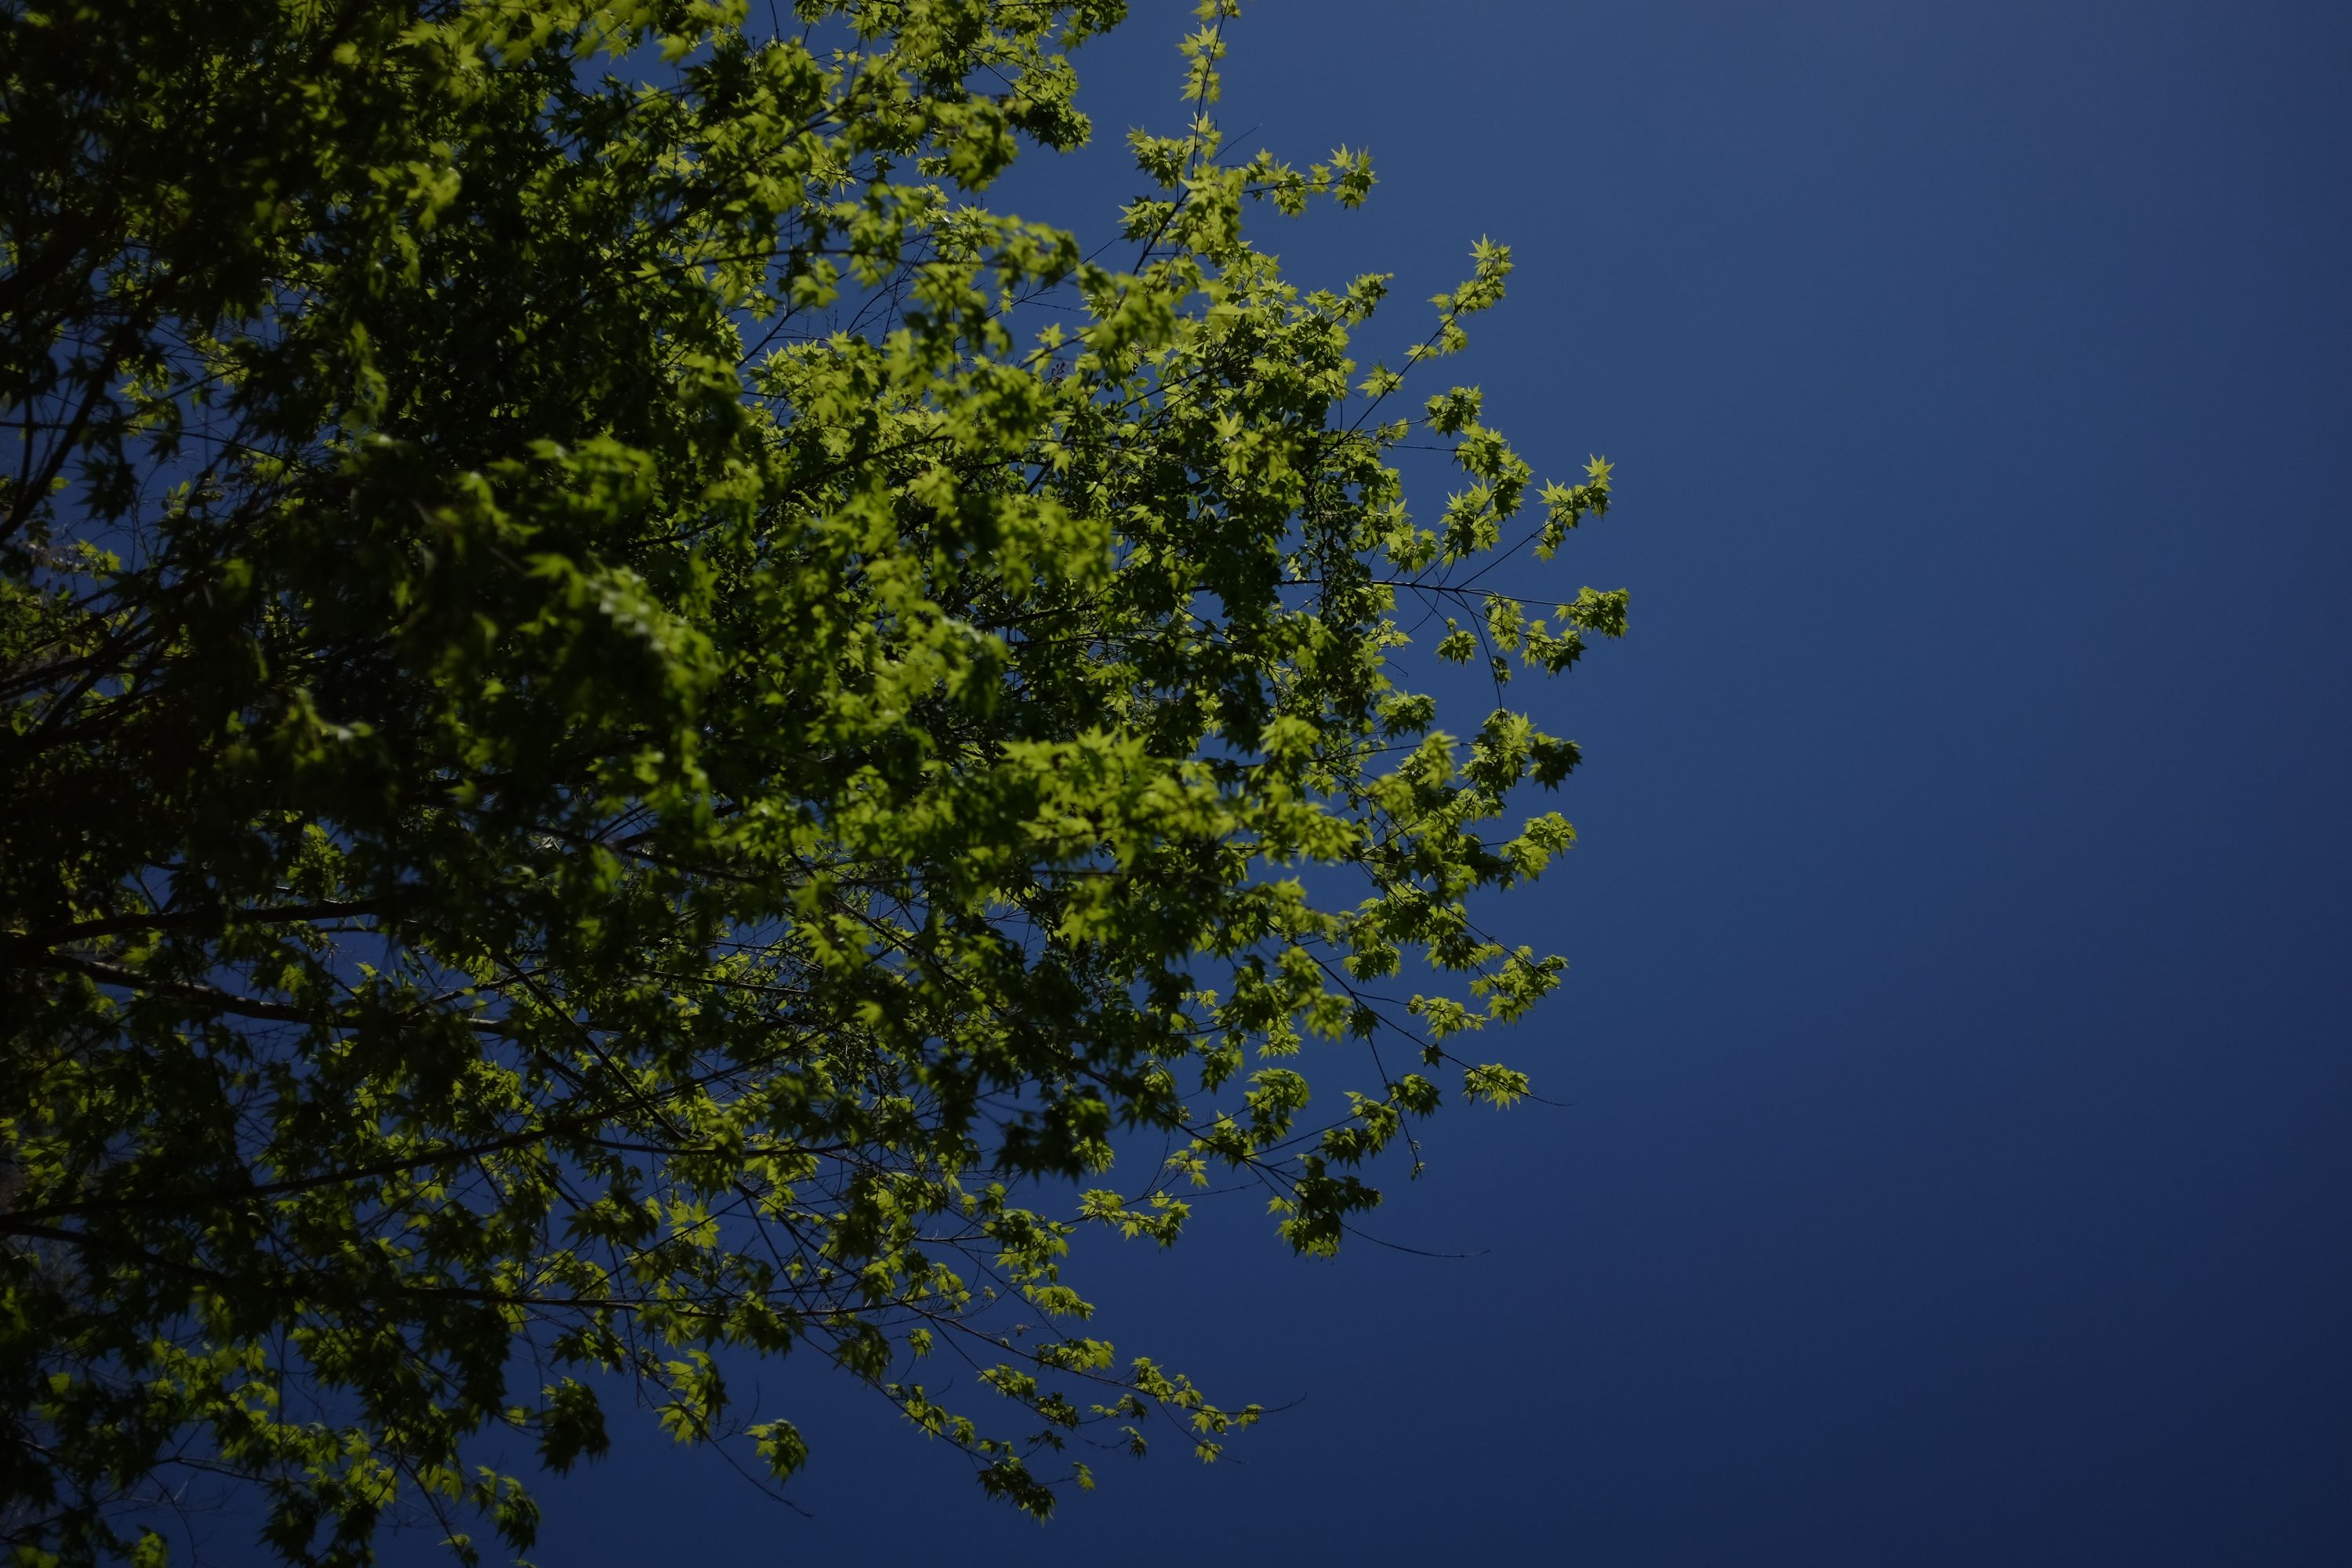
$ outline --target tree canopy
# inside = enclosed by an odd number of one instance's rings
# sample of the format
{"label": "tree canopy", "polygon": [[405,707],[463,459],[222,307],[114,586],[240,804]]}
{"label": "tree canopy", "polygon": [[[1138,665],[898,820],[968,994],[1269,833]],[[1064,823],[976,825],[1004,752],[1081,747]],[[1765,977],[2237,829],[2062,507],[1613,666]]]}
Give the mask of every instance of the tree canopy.
{"label": "tree canopy", "polygon": [[[1449,1095],[1507,1104],[1528,1081],[1462,1046],[1554,988],[1561,961],[1488,936],[1472,900],[1534,879],[1573,837],[1557,814],[1518,815],[1519,785],[1558,786],[1579,754],[1503,700],[1514,671],[1556,674],[1625,622],[1622,591],[1538,606],[1478,585],[1514,550],[1546,557],[1610,499],[1608,465],[1541,488],[1466,388],[1418,384],[1502,292],[1509,252],[1489,243],[1384,363],[1354,357],[1388,279],[1304,290],[1243,235],[1246,214],[1365,198],[1372,165],[1349,149],[1306,167],[1226,149],[1213,120],[1230,0],[1203,5],[1173,135],[1129,134],[1139,189],[1098,247],[981,205],[1022,149],[1084,143],[1071,49],[1122,18],[1123,0],[799,0],[781,16],[735,0],[4,0],[0,23],[0,411],[16,447],[0,479],[0,1520],[23,1562],[160,1561],[153,1505],[183,1478],[249,1494],[268,1545],[290,1563],[361,1563],[391,1519],[434,1516],[459,1555],[528,1549],[539,1517],[522,1481],[478,1460],[520,1434],[554,1472],[606,1449],[605,1395],[634,1386],[678,1439],[739,1445],[781,1482],[805,1457],[790,1414],[730,1400],[728,1373],[752,1356],[822,1356],[968,1454],[988,1490],[1044,1515],[1092,1437],[1140,1450],[1170,1415],[1203,1457],[1255,1415],[1093,1335],[1069,1254],[1084,1232],[1175,1244],[1195,1185],[1247,1181],[1297,1251],[1330,1254],[1377,1199],[1375,1156],[1419,1170],[1411,1128]],[[1496,697],[1456,738],[1399,661],[1421,620]],[[1436,443],[1463,476],[1427,524],[1408,513],[1396,448]],[[976,1369],[977,1405],[936,1399],[942,1366]]]}

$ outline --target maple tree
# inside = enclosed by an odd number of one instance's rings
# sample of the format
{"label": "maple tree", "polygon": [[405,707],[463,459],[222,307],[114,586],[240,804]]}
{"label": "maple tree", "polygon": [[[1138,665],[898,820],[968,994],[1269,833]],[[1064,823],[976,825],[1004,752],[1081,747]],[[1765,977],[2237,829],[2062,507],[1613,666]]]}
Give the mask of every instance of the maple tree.
{"label": "maple tree", "polygon": [[[1255,1415],[1096,1337],[1065,1266],[1083,1231],[1176,1243],[1195,1185],[1223,1171],[1263,1184],[1293,1247],[1328,1254],[1379,1196],[1365,1170],[1448,1093],[1507,1104],[1527,1079],[1457,1049],[1552,989],[1560,962],[1485,935],[1469,899],[1533,879],[1572,838],[1555,813],[1505,821],[1519,785],[1559,785],[1578,752],[1500,700],[1514,670],[1557,674],[1624,624],[1625,595],[1588,590],[1544,611],[1470,580],[1512,549],[1547,556],[1609,500],[1608,465],[1542,488],[1463,387],[1404,390],[1501,296],[1509,253],[1489,243],[1393,367],[1352,357],[1388,279],[1302,291],[1243,236],[1251,206],[1361,202],[1372,165],[1349,150],[1308,167],[1226,153],[1213,117],[1230,0],[1202,7],[1180,135],[1129,138],[1148,194],[1119,215],[1124,267],[978,202],[1023,147],[1085,142],[1069,51],[1121,16],[1119,0],[803,0],[784,26],[730,3],[449,0],[9,0],[0,11],[0,409],[16,448],[0,482],[0,1520],[24,1562],[158,1561],[153,1489],[175,1467],[258,1489],[266,1541],[291,1563],[363,1562],[386,1519],[428,1510],[469,1562],[474,1517],[519,1552],[539,1518],[523,1480],[471,1463],[485,1434],[527,1432],[556,1471],[607,1447],[602,1384],[635,1379],[681,1439],[748,1444],[779,1479],[805,1455],[790,1417],[730,1399],[730,1357],[818,1353],[970,1454],[986,1488],[1038,1514],[1088,1473],[1065,1444],[1097,1425],[1135,1448],[1171,1412],[1203,1454]],[[1458,741],[1399,673],[1403,602],[1450,615],[1434,653],[1487,669],[1498,701]],[[1428,527],[1412,518],[1391,454],[1409,437],[1444,443],[1465,478]],[[937,1357],[974,1364],[997,1404],[949,1409],[921,1379]],[[1121,1137],[1168,1135],[1173,1160],[1109,1184]],[[990,1314],[1014,1302],[1058,1327],[1012,1346]]]}

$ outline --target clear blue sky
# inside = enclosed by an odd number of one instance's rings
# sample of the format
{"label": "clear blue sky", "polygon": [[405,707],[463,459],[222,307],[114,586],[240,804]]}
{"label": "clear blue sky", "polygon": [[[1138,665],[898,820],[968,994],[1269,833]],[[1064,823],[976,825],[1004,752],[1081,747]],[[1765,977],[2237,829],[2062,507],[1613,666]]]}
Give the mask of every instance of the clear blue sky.
{"label": "clear blue sky", "polygon": [[[1402,344],[1481,233],[1513,244],[1520,268],[1463,371],[1538,470],[1568,477],[1595,450],[1618,462],[1619,510],[1560,554],[1550,582],[1633,588],[1633,632],[1536,700],[1588,755],[1565,800],[1582,845],[1504,924],[1574,963],[1566,989],[1508,1053],[1569,1107],[1442,1118],[1426,1177],[1380,1216],[1380,1235],[1476,1258],[1443,1262],[1360,1247],[1328,1267],[1290,1261],[1255,1212],[1221,1215],[1171,1258],[1104,1258],[1101,1332],[1188,1369],[1218,1396],[1301,1402],[1203,1470],[1179,1452],[1098,1464],[1104,1485],[1045,1531],[980,1498],[960,1462],[801,1363],[772,1374],[817,1449],[792,1515],[710,1463],[626,1437],[614,1460],[548,1492],[547,1568],[685,1559],[751,1562],[1570,1562],[1598,1564],[2352,1563],[2352,7],[2315,4],[1720,5],[1257,0],[1234,26],[1224,123],[1301,163],[1342,142],[1373,149],[1382,182],[1364,213],[1259,233],[1303,282],[1393,269],[1401,298],[1368,346]],[[1139,0],[1128,27],[1079,57],[1100,130],[1173,125],[1184,5]],[[1017,177],[1008,203],[1098,234],[1135,182],[1094,155]]]}

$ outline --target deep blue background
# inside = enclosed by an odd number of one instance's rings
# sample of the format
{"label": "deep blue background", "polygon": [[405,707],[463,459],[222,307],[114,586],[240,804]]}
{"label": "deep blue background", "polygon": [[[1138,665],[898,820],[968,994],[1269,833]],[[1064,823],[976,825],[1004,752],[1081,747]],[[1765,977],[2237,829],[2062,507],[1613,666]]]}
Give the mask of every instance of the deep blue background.
{"label": "deep blue background", "polygon": [[[1045,1531],[980,1497],[960,1463],[803,1360],[770,1377],[816,1446],[793,1515],[712,1464],[629,1436],[612,1461],[550,1491],[542,1564],[870,1560],[1370,1563],[2338,1564],[2352,1562],[2352,1029],[2347,1020],[2352,448],[2352,8],[2313,4],[1601,5],[1281,0],[1232,23],[1225,125],[1301,163],[1342,142],[1375,150],[1382,183],[1364,213],[1257,231],[1306,283],[1396,270],[1400,298],[1365,343],[1393,353],[1483,232],[1514,244],[1520,269],[1460,371],[1541,472],[1570,479],[1592,450],[1618,462],[1619,509],[1566,549],[1532,592],[1631,585],[1633,633],[1532,700],[1588,753],[1565,798],[1582,844],[1503,924],[1576,966],[1540,1020],[1496,1046],[1571,1108],[1449,1114],[1430,1135],[1431,1170],[1374,1227],[1398,1243],[1484,1254],[1444,1262],[1358,1247],[1332,1266],[1292,1262],[1247,1198],[1170,1258],[1097,1255],[1100,1331],[1236,1399],[1304,1399],[1202,1470],[1171,1443],[1142,1465],[1097,1456],[1104,1484]],[[1022,173],[1003,193],[1022,211],[1107,234],[1127,123],[1173,128],[1184,5],[1140,3],[1129,26],[1079,56],[1108,152]]]}

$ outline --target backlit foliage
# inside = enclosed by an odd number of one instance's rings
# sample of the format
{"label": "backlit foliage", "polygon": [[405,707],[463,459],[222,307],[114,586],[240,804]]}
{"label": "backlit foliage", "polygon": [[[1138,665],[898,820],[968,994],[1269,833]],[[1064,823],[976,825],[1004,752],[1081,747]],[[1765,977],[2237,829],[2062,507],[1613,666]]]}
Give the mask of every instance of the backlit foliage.
{"label": "backlit foliage", "polygon": [[[1490,243],[1384,364],[1356,357],[1386,279],[1306,292],[1244,237],[1245,216],[1365,198],[1372,164],[1349,149],[1307,167],[1230,155],[1213,120],[1232,0],[1211,0],[1185,49],[1181,135],[1129,137],[1145,196],[1102,249],[977,205],[1021,149],[1086,142],[1068,51],[1121,17],[1121,0],[8,0],[0,5],[0,408],[12,443],[0,482],[0,1522],[26,1562],[159,1557],[156,1500],[190,1484],[246,1489],[288,1561],[359,1563],[390,1520],[435,1517],[460,1555],[528,1549],[539,1516],[521,1481],[477,1464],[522,1434],[557,1472],[605,1450],[608,1397],[634,1384],[678,1439],[735,1445],[782,1481],[806,1456],[788,1412],[743,1409],[728,1384],[753,1355],[825,1357],[971,1456],[987,1489],[1043,1515],[1089,1438],[1140,1450],[1170,1415],[1203,1458],[1255,1415],[1097,1338],[1066,1265],[1083,1233],[1174,1244],[1196,1185],[1255,1184],[1299,1252],[1331,1253],[1444,1095],[1508,1103],[1527,1079],[1459,1053],[1469,1031],[1517,1017],[1554,986],[1560,961],[1489,940],[1469,900],[1535,878],[1573,837],[1559,816],[1506,816],[1518,785],[1559,785],[1577,751],[1500,705],[1457,741],[1397,673],[1409,622],[1435,606],[1441,654],[1492,677],[1559,672],[1624,623],[1624,595],[1590,592],[1541,614],[1467,580],[1514,549],[1544,558],[1609,500],[1608,465],[1541,489],[1466,389],[1417,385],[1500,296],[1510,256]],[[1393,448],[1437,443],[1464,476],[1428,524],[1408,513]]]}

